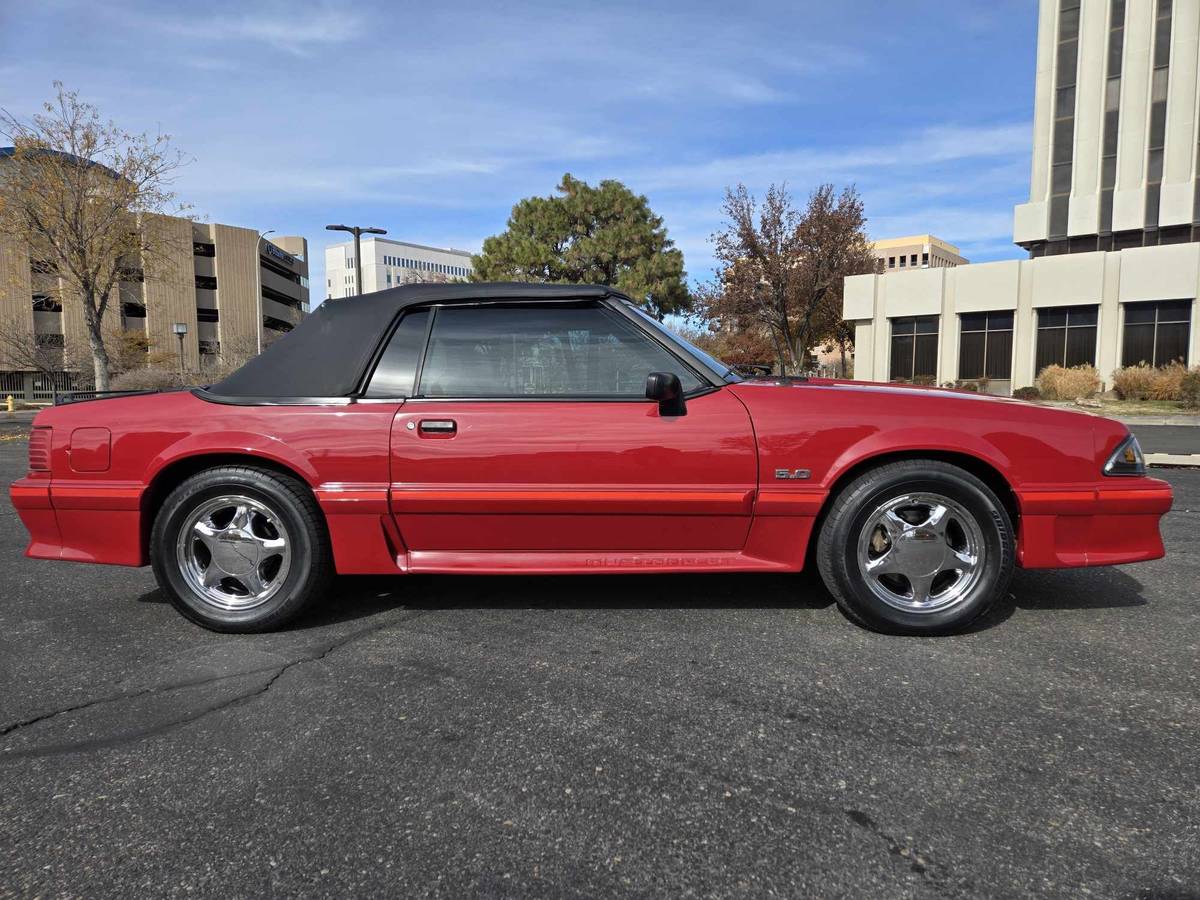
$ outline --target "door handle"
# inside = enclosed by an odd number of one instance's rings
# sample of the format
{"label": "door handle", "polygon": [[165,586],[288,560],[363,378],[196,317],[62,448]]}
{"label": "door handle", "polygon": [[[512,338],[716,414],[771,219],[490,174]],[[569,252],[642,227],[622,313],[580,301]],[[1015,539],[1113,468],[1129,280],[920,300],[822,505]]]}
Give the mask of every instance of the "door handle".
{"label": "door handle", "polygon": [[457,430],[457,426],[455,420],[421,420],[418,427],[421,434],[451,435],[455,434]]}

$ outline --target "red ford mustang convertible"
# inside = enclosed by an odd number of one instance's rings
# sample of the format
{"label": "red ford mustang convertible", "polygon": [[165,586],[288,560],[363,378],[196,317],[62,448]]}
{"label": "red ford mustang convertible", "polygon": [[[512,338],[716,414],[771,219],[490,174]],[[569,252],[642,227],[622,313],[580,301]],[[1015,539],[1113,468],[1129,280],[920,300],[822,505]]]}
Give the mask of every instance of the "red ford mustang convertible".
{"label": "red ford mustang convertible", "polygon": [[798,378],[742,380],[726,366],[669,332],[620,294],[603,287],[465,284],[410,286],[322,305],[294,331],[231,376],[209,388],[77,401],[38,414],[29,444],[29,475],[12,485],[11,497],[31,535],[31,557],[136,566],[150,565],[181,614],[210,629],[241,632],[279,628],[324,593],[333,574],[471,573],[794,572],[815,564],[843,612],[862,625],[895,633],[943,633],[965,627],[1005,592],[1015,564],[1028,568],[1095,566],[1155,559],[1164,553],[1157,525],[1172,503],[1169,485],[1147,477],[1139,445],[1121,424],[1102,418],[954,391]]}

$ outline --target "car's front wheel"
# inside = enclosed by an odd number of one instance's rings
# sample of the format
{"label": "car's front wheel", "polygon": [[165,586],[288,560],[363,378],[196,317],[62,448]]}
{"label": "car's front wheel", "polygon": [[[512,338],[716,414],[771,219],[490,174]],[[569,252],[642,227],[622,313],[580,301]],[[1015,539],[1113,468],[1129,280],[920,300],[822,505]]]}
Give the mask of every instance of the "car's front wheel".
{"label": "car's front wheel", "polygon": [[1003,504],[985,483],[961,468],[937,460],[905,460],[869,470],[845,486],[835,499],[817,541],[817,562],[825,583],[846,616],[875,630],[905,634],[940,634],[959,631],[984,614],[1007,588],[1014,564],[1014,542],[1010,518]]}
{"label": "car's front wheel", "polygon": [[151,559],[156,578],[179,612],[204,627],[222,632],[255,632],[280,628],[295,617],[326,588],[333,569],[326,530],[319,507],[305,485],[284,475],[252,467],[228,466],[203,471],[183,481],[167,498],[156,517],[151,536]]}

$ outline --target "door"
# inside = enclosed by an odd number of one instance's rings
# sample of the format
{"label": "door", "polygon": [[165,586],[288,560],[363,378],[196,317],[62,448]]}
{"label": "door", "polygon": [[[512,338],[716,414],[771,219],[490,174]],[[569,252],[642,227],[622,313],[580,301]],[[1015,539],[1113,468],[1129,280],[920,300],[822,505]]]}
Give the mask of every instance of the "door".
{"label": "door", "polygon": [[[391,444],[391,507],[405,542],[411,551],[676,551],[741,550],[749,527],[757,475],[755,444],[747,411],[733,395],[709,384],[671,352],[617,312],[599,304],[556,305],[534,303],[438,307],[427,320],[427,346],[416,376],[415,396],[405,402],[394,419]],[[685,416],[664,416],[644,396],[646,376],[653,371],[675,371],[689,396]]]}

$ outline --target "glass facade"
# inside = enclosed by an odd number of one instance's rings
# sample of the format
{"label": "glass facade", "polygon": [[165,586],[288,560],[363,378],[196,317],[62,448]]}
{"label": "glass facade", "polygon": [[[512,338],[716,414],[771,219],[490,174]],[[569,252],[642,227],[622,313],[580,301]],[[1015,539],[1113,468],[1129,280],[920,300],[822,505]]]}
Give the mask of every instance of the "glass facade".
{"label": "glass facade", "polygon": [[1127,303],[1124,307],[1124,325],[1122,339],[1122,366],[1129,366],[1144,363],[1160,367],[1176,361],[1187,363],[1192,300],[1173,300],[1169,301]]}
{"label": "glass facade", "polygon": [[1037,311],[1037,329],[1035,359],[1035,376],[1050,364],[1068,367],[1096,364],[1096,352],[1098,313],[1098,306],[1055,307],[1042,308]]}
{"label": "glass facade", "polygon": [[1052,136],[1052,158],[1049,212],[1049,238],[1066,238],[1068,229],[1069,200],[1071,191],[1077,70],[1079,50],[1080,0],[1060,0],[1055,72],[1054,118]]}
{"label": "glass facade", "polygon": [[1006,380],[1011,378],[1014,314],[1010,311],[997,311],[960,314],[959,378],[965,380],[972,379]]}
{"label": "glass facade", "polygon": [[894,381],[907,381],[928,380],[930,384],[936,382],[938,352],[938,316],[910,317],[892,319],[890,379]]}

